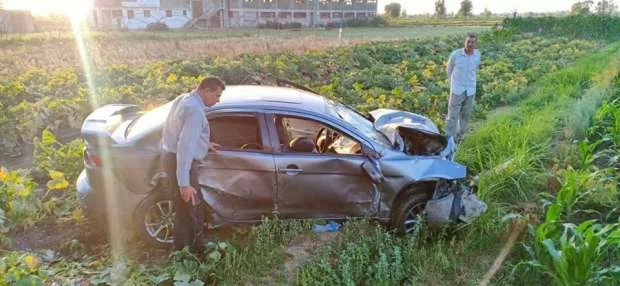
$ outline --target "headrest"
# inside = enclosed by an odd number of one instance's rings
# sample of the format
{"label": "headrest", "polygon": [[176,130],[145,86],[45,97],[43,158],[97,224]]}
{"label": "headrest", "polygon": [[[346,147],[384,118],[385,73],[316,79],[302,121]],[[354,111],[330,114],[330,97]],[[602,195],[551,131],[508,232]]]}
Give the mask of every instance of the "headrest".
{"label": "headrest", "polygon": [[291,151],[298,152],[313,152],[315,147],[315,146],[314,142],[310,139],[306,137],[297,137],[292,140],[289,144],[289,149],[290,147]]}

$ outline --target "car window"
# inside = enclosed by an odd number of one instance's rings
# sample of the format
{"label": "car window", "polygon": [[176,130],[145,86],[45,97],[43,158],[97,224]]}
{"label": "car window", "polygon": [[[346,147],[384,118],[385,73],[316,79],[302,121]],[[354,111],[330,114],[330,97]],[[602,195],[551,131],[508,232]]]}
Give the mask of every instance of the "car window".
{"label": "car window", "polygon": [[260,128],[257,117],[253,114],[235,114],[233,115],[226,115],[209,118],[210,134],[210,141],[221,145],[222,150],[264,150],[263,144],[261,138]]}
{"label": "car window", "polygon": [[359,142],[342,132],[329,126],[317,121],[298,117],[275,115],[274,121],[278,134],[278,138],[282,152],[293,153],[339,154],[342,155],[357,155],[361,154],[361,145]]}
{"label": "car window", "polygon": [[172,101],[168,103],[163,105],[152,110],[143,112],[137,117],[131,121],[126,130],[125,133],[127,140],[133,140],[138,137],[140,137],[151,132],[155,127],[163,125],[170,111],[172,105]]}

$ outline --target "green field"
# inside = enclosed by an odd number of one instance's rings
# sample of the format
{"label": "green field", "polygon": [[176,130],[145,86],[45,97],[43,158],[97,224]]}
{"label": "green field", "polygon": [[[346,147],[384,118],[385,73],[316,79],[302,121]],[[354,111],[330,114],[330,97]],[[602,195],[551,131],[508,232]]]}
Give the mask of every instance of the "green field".
{"label": "green field", "polygon": [[[400,39],[398,33],[410,35],[408,28],[358,29],[360,33],[377,35],[390,32],[386,40],[331,47],[304,52],[276,51],[225,58],[201,55],[192,61],[145,57],[142,63],[118,65],[104,61],[89,73],[90,83],[80,68],[29,67],[0,79],[0,127],[3,157],[20,151],[20,147],[34,138],[33,167],[20,170],[0,168],[0,272],[0,285],[35,284],[42,282],[141,285],[163,284],[190,285],[475,285],[485,281],[497,285],[620,285],[620,221],[619,162],[620,138],[620,43],[613,32],[620,28],[619,19],[593,16],[552,19],[519,19],[500,30],[479,31],[484,64],[478,73],[478,96],[472,129],[460,144],[456,160],[467,166],[470,176],[478,176],[478,193],[490,209],[474,223],[456,229],[432,230],[422,225],[419,234],[398,236],[385,225],[362,219],[350,220],[336,233],[312,233],[312,225],[323,221],[291,221],[267,216],[259,226],[232,228],[214,233],[207,252],[198,257],[184,251],[170,254],[147,248],[129,236],[113,250],[100,230],[85,219],[72,185],[82,166],[83,141],[59,142],[55,135],[75,129],[89,112],[106,103],[131,103],[150,108],[195,85],[206,73],[221,76],[228,84],[240,84],[248,75],[265,74],[290,78],[330,98],[351,105],[363,112],[377,108],[395,108],[427,114],[442,128],[447,106],[448,86],[444,69],[449,52],[462,45],[464,33],[472,27],[451,30],[459,35]],[[170,36],[190,42],[191,34],[137,33],[138,41],[166,41]],[[118,43],[129,33],[98,35],[94,37],[118,37]],[[252,31],[258,33],[285,33],[276,31]],[[333,37],[334,31],[320,31]],[[227,36],[217,41],[237,39]]]}

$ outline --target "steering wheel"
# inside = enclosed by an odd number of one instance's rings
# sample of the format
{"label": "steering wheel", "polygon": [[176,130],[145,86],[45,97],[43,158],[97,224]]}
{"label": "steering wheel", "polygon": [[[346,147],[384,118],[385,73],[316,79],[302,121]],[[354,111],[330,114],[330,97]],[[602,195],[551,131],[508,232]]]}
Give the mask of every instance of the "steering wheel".
{"label": "steering wheel", "polygon": [[[248,149],[253,149],[260,150],[262,149],[262,145],[257,143],[245,143],[247,144],[243,144],[240,148],[241,150]],[[249,148],[250,147],[255,147],[253,148]]]}

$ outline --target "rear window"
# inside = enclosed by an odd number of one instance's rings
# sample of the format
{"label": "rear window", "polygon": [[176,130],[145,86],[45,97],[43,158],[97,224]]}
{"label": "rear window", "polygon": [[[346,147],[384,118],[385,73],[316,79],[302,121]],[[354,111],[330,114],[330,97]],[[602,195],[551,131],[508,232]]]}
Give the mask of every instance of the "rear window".
{"label": "rear window", "polygon": [[161,127],[166,119],[172,105],[172,101],[168,103],[150,111],[145,112],[135,119],[129,124],[125,133],[128,140],[132,140],[137,137],[141,137],[144,133],[149,131],[154,128]]}

